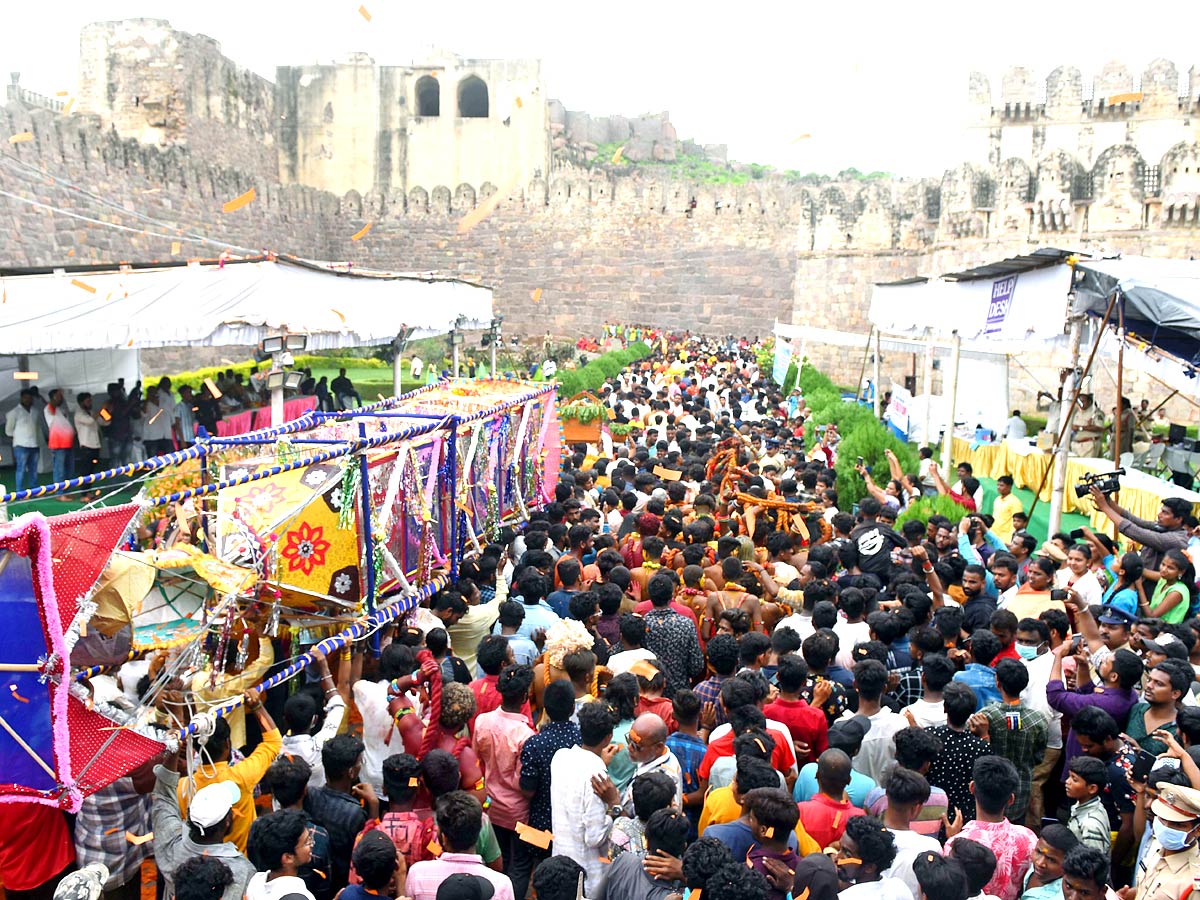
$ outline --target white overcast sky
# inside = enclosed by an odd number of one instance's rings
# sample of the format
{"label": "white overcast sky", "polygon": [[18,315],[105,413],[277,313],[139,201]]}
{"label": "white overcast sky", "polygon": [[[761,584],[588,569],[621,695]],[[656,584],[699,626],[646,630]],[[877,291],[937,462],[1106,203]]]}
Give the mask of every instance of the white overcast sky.
{"label": "white overcast sky", "polygon": [[[276,65],[334,61],[352,50],[367,51],[379,63],[402,64],[421,58],[429,47],[442,47],[470,57],[542,58],[549,95],[573,109],[630,115],[668,110],[681,138],[728,144],[733,159],[830,174],[848,166],[913,175],[938,174],[959,160],[968,72],[985,71],[998,94],[1002,71],[1017,64],[1032,67],[1041,78],[1059,64],[1076,64],[1088,80],[1108,59],[1121,59],[1136,75],[1156,56],[1173,60],[1182,73],[1199,62],[1200,2],[1141,8],[1127,1],[1019,0],[988,4],[926,0],[922,2],[724,2],[661,0],[619,3],[497,0],[98,0],[34,3],[6,0],[0,22],[0,78],[20,70],[23,86],[49,94],[75,86],[79,30],[87,22],[132,17],[165,18],[178,28],[217,38],[229,58],[271,78]],[[373,16],[369,24],[357,13],[361,1]]]}

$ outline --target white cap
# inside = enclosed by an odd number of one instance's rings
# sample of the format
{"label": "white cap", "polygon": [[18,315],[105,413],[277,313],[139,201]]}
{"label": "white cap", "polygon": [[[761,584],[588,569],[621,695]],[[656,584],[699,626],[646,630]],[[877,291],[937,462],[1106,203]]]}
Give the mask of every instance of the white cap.
{"label": "white cap", "polygon": [[198,791],[192,799],[188,811],[188,820],[202,829],[207,829],[223,821],[240,798],[241,794],[240,786],[228,780],[210,784]]}

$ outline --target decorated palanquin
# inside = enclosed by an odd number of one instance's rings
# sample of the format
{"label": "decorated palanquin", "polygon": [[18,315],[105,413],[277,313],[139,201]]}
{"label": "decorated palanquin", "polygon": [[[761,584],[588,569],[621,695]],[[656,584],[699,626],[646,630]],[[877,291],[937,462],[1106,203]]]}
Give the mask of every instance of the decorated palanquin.
{"label": "decorated palanquin", "polygon": [[[308,414],[286,425],[234,437],[203,437],[194,448],[113,472],[141,475],[145,488],[134,504],[48,518],[32,513],[0,531],[0,601],[12,626],[0,636],[0,772],[0,803],[31,799],[76,810],[84,797],[202,728],[202,719],[233,712],[245,687],[269,688],[297,675],[312,659],[289,648],[317,644],[328,652],[376,632],[456,578],[462,556],[553,498],[562,454],[554,385],[510,380],[443,382],[354,411]],[[135,656],[153,654],[146,692],[136,702],[112,689],[105,693],[98,675]],[[186,685],[204,700],[204,713],[185,723],[155,699]]]}

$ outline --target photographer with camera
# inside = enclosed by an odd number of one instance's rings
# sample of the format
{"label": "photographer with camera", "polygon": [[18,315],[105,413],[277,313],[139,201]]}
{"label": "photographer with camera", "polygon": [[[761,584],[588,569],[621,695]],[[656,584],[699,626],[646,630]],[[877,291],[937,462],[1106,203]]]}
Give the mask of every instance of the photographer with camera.
{"label": "photographer with camera", "polygon": [[1116,504],[1098,485],[1092,484],[1089,491],[1096,508],[1115,524],[1120,534],[1141,545],[1140,555],[1144,568],[1144,578],[1157,582],[1162,559],[1169,550],[1184,550],[1189,540],[1183,519],[1191,513],[1191,504],[1183,498],[1175,497],[1163,498],[1156,524],[1139,518]]}

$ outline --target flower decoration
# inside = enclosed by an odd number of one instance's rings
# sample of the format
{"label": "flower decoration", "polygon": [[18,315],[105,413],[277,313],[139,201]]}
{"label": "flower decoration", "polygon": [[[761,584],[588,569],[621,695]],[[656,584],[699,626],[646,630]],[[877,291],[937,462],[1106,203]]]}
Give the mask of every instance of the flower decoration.
{"label": "flower decoration", "polygon": [[287,533],[285,546],[281,554],[288,562],[289,571],[301,570],[306,576],[311,574],[314,568],[325,565],[326,555],[331,547],[331,543],[323,538],[323,527],[319,526],[314,527],[302,522],[298,529]]}

